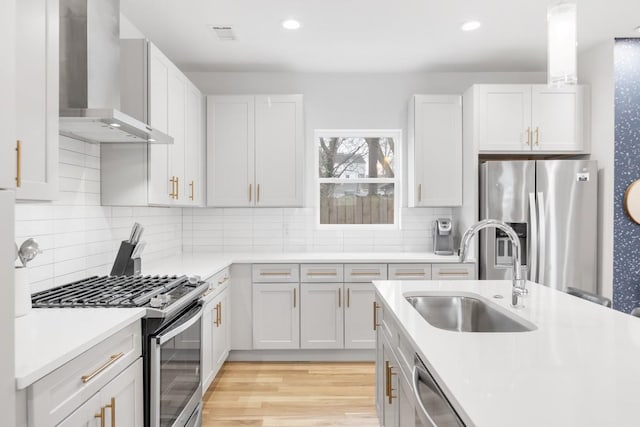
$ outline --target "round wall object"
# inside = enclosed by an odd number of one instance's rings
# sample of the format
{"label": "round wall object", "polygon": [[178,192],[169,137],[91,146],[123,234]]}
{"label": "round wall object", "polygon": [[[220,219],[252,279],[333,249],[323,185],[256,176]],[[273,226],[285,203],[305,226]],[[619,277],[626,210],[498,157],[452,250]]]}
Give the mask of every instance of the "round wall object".
{"label": "round wall object", "polygon": [[624,206],[627,214],[635,223],[640,224],[640,179],[630,184],[625,193],[624,200]]}

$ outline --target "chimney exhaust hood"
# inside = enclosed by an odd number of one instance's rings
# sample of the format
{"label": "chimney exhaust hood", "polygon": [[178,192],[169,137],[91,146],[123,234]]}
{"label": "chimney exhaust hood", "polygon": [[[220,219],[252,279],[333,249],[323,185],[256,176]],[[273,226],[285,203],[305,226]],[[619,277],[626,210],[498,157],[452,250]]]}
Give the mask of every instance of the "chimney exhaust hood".
{"label": "chimney exhaust hood", "polygon": [[172,144],[174,138],[120,111],[120,0],[60,0],[59,134],[93,143],[143,143]]}

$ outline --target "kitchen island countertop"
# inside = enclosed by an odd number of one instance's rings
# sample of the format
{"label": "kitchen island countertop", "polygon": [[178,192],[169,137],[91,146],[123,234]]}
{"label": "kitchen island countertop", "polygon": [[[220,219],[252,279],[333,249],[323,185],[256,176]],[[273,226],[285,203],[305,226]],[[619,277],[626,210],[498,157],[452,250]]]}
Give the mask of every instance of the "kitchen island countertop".
{"label": "kitchen island countertop", "polygon": [[[481,427],[619,426],[640,426],[637,395],[640,388],[640,319],[534,283],[528,282],[529,294],[525,299],[525,307],[515,309],[510,306],[511,281],[375,281],[376,293],[385,306],[385,316],[390,312],[421,357],[467,425]],[[528,332],[500,333],[457,332],[440,329],[431,325],[406,301],[405,295],[465,293],[483,299],[534,324],[536,329]],[[495,299],[494,295],[502,295],[503,299]]]}

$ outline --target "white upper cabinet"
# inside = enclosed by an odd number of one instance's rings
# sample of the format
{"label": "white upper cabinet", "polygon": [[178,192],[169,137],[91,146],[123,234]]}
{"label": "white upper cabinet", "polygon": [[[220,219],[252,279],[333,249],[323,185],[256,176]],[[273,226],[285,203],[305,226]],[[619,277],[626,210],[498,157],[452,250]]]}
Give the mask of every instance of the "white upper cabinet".
{"label": "white upper cabinet", "polygon": [[188,206],[201,205],[203,201],[202,157],[204,152],[203,110],[203,95],[187,78],[157,47],[145,40],[121,40],[121,60],[123,68],[121,105],[124,112],[173,137],[174,144],[101,144],[101,196],[103,205],[144,206],[148,205],[171,206]]}
{"label": "white upper cabinet", "polygon": [[246,207],[254,205],[254,96],[207,96],[207,206],[225,206]]}
{"label": "white upper cabinet", "polygon": [[221,207],[293,207],[302,205],[302,167],[304,159],[303,110],[303,95],[273,95],[269,96],[207,96],[207,205]]}
{"label": "white upper cabinet", "polygon": [[15,21],[15,1],[5,1],[0,6],[0,51],[4,52],[3,65],[0,69],[0,91],[3,95],[0,99],[0,139],[3,143],[0,143],[0,189],[11,189],[16,187],[16,170],[17,162],[15,124],[15,110],[16,106],[15,87],[15,50],[16,46]]}
{"label": "white upper cabinet", "polygon": [[304,162],[303,153],[303,128],[302,95],[272,95],[270,96],[257,96],[255,100],[255,168],[256,194],[255,205],[263,207],[277,207],[300,206],[302,202],[302,167]]}
{"label": "white upper cabinet", "polygon": [[478,148],[481,153],[525,153],[533,151],[543,153],[565,153],[588,152],[589,148],[588,134],[585,130],[586,121],[584,117],[588,100],[585,86],[569,86],[561,88],[551,88],[545,85],[477,85],[473,95],[477,97],[475,104],[476,111],[469,114],[476,114],[478,136]]}
{"label": "white upper cabinet", "polygon": [[15,108],[17,141],[9,145],[16,150],[9,157],[15,160],[11,170],[15,172],[16,198],[24,200],[52,200],[57,197],[58,183],[58,167],[59,59],[58,54],[59,46],[58,35],[59,19],[58,2],[53,0],[16,0],[16,97]]}
{"label": "white upper cabinet", "polygon": [[583,151],[583,141],[585,141],[584,123],[585,87],[575,86],[559,88],[551,88],[544,86],[532,86],[532,146],[534,151]]}
{"label": "white upper cabinet", "polygon": [[409,207],[445,207],[462,205],[462,98],[458,95],[415,95],[410,106],[409,141],[409,182],[413,183],[409,191]]}

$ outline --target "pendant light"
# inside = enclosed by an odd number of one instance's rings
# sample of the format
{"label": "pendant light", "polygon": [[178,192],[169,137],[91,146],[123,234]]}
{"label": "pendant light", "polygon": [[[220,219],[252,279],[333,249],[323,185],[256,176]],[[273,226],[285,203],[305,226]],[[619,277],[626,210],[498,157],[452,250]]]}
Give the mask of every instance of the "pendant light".
{"label": "pendant light", "polygon": [[553,3],[548,9],[547,19],[548,41],[548,82],[549,86],[560,86],[577,84],[577,4],[574,2]]}

